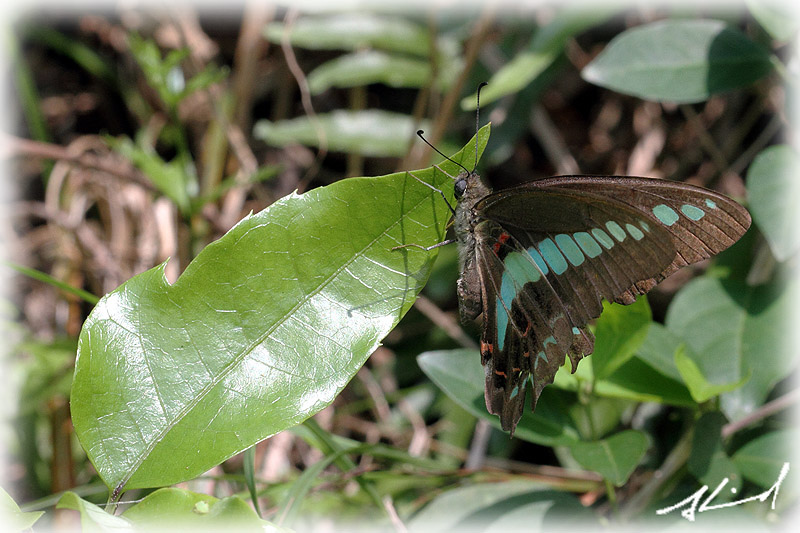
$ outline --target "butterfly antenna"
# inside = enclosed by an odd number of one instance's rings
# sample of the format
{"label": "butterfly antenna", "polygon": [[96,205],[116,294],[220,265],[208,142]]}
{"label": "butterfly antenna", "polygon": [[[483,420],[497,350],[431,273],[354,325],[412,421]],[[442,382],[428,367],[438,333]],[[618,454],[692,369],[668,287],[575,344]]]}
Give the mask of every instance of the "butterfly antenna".
{"label": "butterfly antenna", "polygon": [[488,85],[488,82],[482,82],[478,87],[477,91],[476,116],[476,131],[475,135],[476,141],[475,160],[475,164],[473,168],[473,172],[477,168],[478,160],[478,133],[480,126],[480,94],[481,90],[484,86]]}
{"label": "butterfly antenna", "polygon": [[444,154],[434,146],[428,141],[423,137],[424,131],[419,129],[416,133],[427,145],[447,160],[461,167],[465,172],[470,173],[462,164],[455,161],[449,157]]}

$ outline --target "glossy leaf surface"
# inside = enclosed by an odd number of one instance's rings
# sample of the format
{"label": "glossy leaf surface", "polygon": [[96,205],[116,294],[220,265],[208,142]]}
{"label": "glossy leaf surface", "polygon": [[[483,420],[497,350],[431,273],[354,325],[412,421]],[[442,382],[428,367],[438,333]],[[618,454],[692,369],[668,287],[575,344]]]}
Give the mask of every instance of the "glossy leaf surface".
{"label": "glossy leaf surface", "polygon": [[[103,298],[86,321],[80,336],[71,403],[76,433],[104,482],[115,490],[166,485],[189,479],[272,434],[296,425],[329,404],[413,303],[430,273],[435,252],[390,249],[404,243],[430,245],[442,240],[450,213],[440,195],[403,172],[383,177],[347,179],[302,195],[291,194],[256,215],[247,217],[216,242],[203,249],[173,286],[165,282],[163,265],[136,276]],[[431,168],[415,172],[416,177],[436,184],[452,196],[452,179]],[[455,158],[471,165],[476,154],[473,140]],[[446,161],[438,167],[454,175],[458,167]],[[479,133],[481,151],[488,138],[488,125]]]}

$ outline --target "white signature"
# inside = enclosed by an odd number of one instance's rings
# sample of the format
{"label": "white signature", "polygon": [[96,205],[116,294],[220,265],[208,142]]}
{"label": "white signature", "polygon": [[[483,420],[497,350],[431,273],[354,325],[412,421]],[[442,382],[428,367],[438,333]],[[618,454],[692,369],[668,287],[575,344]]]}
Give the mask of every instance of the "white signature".
{"label": "white signature", "polygon": [[[754,496],[739,500],[712,505],[710,504],[728,483],[729,479],[725,477],[712,493],[700,504],[700,500],[709,488],[707,484],[690,496],[674,505],[657,510],[655,514],[664,515],[684,506],[688,504],[687,508],[681,511],[681,515],[690,522],[694,522],[696,512],[701,512],[726,508],[757,500],[763,502],[767,500],[772,494],[772,501],[771,508],[775,510],[775,503],[779,490],[781,484],[788,473],[789,469],[789,462],[783,464],[777,480],[769,489],[762,493]],[[735,488],[730,489],[735,492]]]}

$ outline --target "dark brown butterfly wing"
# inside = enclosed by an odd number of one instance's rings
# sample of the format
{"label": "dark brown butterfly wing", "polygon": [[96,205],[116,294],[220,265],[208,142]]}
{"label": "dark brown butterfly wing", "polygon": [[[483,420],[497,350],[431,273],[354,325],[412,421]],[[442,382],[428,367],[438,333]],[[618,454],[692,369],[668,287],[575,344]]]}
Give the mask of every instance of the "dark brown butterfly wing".
{"label": "dark brown butterfly wing", "polygon": [[536,181],[487,196],[474,206],[482,220],[475,225],[476,253],[482,286],[484,321],[481,349],[486,372],[486,400],[489,411],[499,415],[504,429],[513,431],[522,414],[528,377],[532,377],[534,406],[545,385],[550,384],[568,354],[574,371],[581,357],[592,352],[594,339],[585,325],[602,312],[602,299],[628,304],[680,267],[705,259],[727,248],[742,236],[751,223],[747,211],[734,201],[711,191],[680,183],[643,178],[578,176],[565,176]]}

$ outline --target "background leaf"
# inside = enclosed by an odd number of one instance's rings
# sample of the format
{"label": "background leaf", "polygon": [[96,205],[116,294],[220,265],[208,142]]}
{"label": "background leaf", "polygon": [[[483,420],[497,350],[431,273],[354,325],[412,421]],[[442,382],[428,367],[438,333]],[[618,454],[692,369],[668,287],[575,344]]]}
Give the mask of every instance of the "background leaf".
{"label": "background leaf", "polygon": [[648,329],[652,320],[652,315],[647,299],[642,297],[633,304],[627,306],[618,304],[613,304],[603,301],[603,312],[596,322],[595,334],[596,340],[594,351],[590,359],[595,379],[602,379],[607,377],[633,356],[646,337]]}
{"label": "background leaf", "polygon": [[[264,438],[299,423],[330,403],[411,305],[428,277],[435,254],[411,249],[392,251],[392,247],[403,243],[432,244],[441,241],[450,212],[440,196],[403,172],[380,178],[350,179],[300,195],[289,195],[258,214],[246,218],[216,242],[204,248],[172,287],[164,281],[163,265],[135,277],[104,297],[85,322],[80,337],[71,401],[75,431],[104,482],[115,489],[169,485],[193,477]],[[452,190],[451,179],[432,169],[414,172],[419,178]],[[474,140],[454,160],[474,161]],[[447,173],[458,173],[455,164],[446,161],[439,166]],[[481,129],[479,150],[487,143],[489,128]]]}
{"label": "background leaf", "polygon": [[408,523],[409,532],[448,531],[486,531],[497,532],[522,530],[531,532],[552,530],[557,524],[558,528],[573,526],[580,530],[587,525],[596,524],[595,519],[575,498],[568,494],[547,489],[547,485],[529,481],[510,481],[503,483],[486,483],[453,489],[439,496],[430,503]]}
{"label": "background leaf", "polygon": [[318,94],[332,87],[352,87],[375,83],[382,83],[391,87],[422,87],[429,81],[431,74],[431,66],[427,60],[409,57],[397,56],[374,50],[365,50],[343,55],[319,66],[308,75],[309,88],[313,94]]}
{"label": "background leaf", "polygon": [[714,94],[748,86],[773,70],[769,53],[736,30],[717,20],[665,20],[633,28],[615,37],[601,54],[582,70],[582,76],[586,81],[626,94],[650,100],[690,103],[703,101]]}
{"label": "background leaf", "polygon": [[[430,38],[427,30],[422,26],[397,17],[389,17],[366,13],[345,13],[321,17],[304,17],[297,20],[289,33],[289,40],[292,45],[312,49],[355,50],[365,48],[372,48],[406,53],[425,57],[430,53]],[[267,25],[263,33],[272,43],[280,43],[285,31],[285,24],[276,22]]]}
{"label": "background leaf", "polygon": [[134,533],[135,529],[129,520],[120,516],[115,516],[108,513],[100,507],[83,499],[73,492],[65,492],[59,500],[56,506],[57,509],[71,509],[79,512],[83,532],[101,531],[128,532]]}
{"label": "background leaf", "polygon": [[[475,416],[486,420],[493,426],[500,429],[500,423],[498,417],[489,414],[485,406],[484,393],[485,374],[480,361],[480,354],[474,350],[460,349],[443,351],[426,352],[417,356],[417,362],[426,375],[452,399]],[[578,432],[572,423],[555,402],[542,401],[538,406],[535,414],[526,409],[513,435],[517,438],[545,445],[565,445],[577,442]],[[541,398],[547,399],[556,393],[552,387],[546,387]]]}
{"label": "background leaf", "polygon": [[738,492],[742,485],[742,477],[737,467],[724,450],[721,432],[726,420],[723,414],[718,411],[711,411],[703,414],[697,422],[694,432],[691,453],[687,465],[689,470],[701,484],[709,486],[711,491],[715,488],[727,477],[728,481],[727,488],[719,493],[714,500],[719,502],[729,501],[736,496],[729,488],[733,488]]}
{"label": "background leaf", "polygon": [[306,116],[275,122],[260,120],[254,125],[254,136],[274,146],[283,146],[291,144],[301,144],[320,147],[320,136],[317,125],[323,130],[328,150],[355,153],[367,156],[398,157],[404,156],[418,129],[428,129],[428,121],[415,121],[411,116],[378,110],[354,111],[339,110],[326,114],[317,115],[316,120]]}
{"label": "background leaf", "polygon": [[800,168],[800,155],[788,145],[778,145],[766,149],[759,153],[750,165],[747,176],[747,187],[750,211],[754,220],[765,236],[775,257],[780,261],[784,261],[795,255],[800,248],[800,233],[797,226],[800,221],[800,180],[795,172]]}
{"label": "background leaf", "polygon": [[587,469],[597,472],[616,486],[623,485],[644,456],[648,446],[647,436],[643,432],[632,430],[626,430],[602,440],[590,442],[580,442],[570,446],[570,451],[577,462]]}
{"label": "background leaf", "polygon": [[800,437],[800,432],[796,428],[771,432],[756,438],[746,444],[734,453],[732,460],[740,470],[745,478],[754,482],[764,488],[769,488],[776,482],[783,464],[790,461],[796,454],[793,449],[794,445]]}
{"label": "background leaf", "polygon": [[21,511],[18,505],[4,489],[0,486],[0,516],[4,521],[4,526],[12,531],[20,531],[30,529],[44,513],[44,511],[26,512]]}
{"label": "background leaf", "polygon": [[797,360],[784,341],[792,306],[796,299],[796,288],[794,282],[786,286],[780,284],[751,287],[742,282],[732,280],[724,281],[703,276],[690,282],[677,294],[668,311],[665,322],[668,329],[685,341],[701,373],[714,385],[735,382],[751,374],[751,378],[743,387],[721,395],[723,412],[734,421],[762,403],[774,385],[792,372]]}
{"label": "background leaf", "polygon": [[162,488],[150,494],[124,512],[122,516],[139,528],[164,530],[169,527],[199,529],[203,531],[222,526],[234,528],[238,531],[264,531],[265,522],[261,520],[245,501],[235,495],[221,499],[208,495],[177,488]]}
{"label": "background leaf", "polygon": [[798,28],[798,21],[794,13],[789,8],[791,5],[779,2],[767,2],[756,0],[745,0],[745,4],[753,16],[770,35],[775,39],[782,42],[786,42],[796,35]]}
{"label": "background leaf", "polygon": [[[544,72],[563,52],[567,41],[573,36],[601,23],[609,17],[616,7],[609,8],[597,6],[590,10],[570,8],[560,10],[548,23],[536,30],[526,50],[516,53],[510,61],[499,70],[493,74],[488,84],[481,92],[482,103],[487,104],[495,101],[507,95],[518,92]],[[477,103],[476,93],[461,99],[461,107],[465,110],[475,110]]]}

